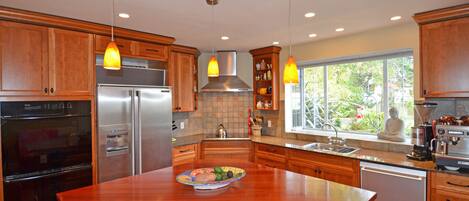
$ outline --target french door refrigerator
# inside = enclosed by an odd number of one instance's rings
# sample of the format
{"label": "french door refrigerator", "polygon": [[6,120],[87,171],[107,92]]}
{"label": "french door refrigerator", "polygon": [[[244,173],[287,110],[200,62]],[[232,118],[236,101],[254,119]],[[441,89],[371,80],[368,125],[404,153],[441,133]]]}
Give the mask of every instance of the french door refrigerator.
{"label": "french door refrigerator", "polygon": [[98,174],[99,182],[109,181],[114,179],[128,176],[141,174],[150,171],[171,166],[172,156],[171,130],[172,112],[172,107],[171,92],[169,88],[162,87],[127,86],[109,85],[98,85],[97,109],[98,117],[98,142],[99,146],[98,151]]}

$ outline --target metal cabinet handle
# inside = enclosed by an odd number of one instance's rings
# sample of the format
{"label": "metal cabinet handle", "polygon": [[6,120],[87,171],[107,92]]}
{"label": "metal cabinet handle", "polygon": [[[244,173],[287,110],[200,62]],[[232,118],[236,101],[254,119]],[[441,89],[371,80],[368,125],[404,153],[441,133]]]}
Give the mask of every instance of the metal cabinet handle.
{"label": "metal cabinet handle", "polygon": [[185,149],[187,150],[179,150],[179,153],[185,153],[191,151],[190,149]]}
{"label": "metal cabinet handle", "polygon": [[422,177],[407,175],[396,173],[386,172],[378,170],[377,170],[370,168],[364,167],[360,169],[363,171],[365,171],[380,174],[385,175],[398,177],[408,179],[420,181],[422,181],[423,178]]}
{"label": "metal cabinet handle", "polygon": [[427,90],[423,90],[423,94],[426,95],[427,94]]}
{"label": "metal cabinet handle", "polygon": [[116,45],[120,48],[124,48],[124,45],[118,44]]}
{"label": "metal cabinet handle", "polygon": [[155,49],[151,49],[147,48],[146,51],[153,52],[159,52],[159,50]]}
{"label": "metal cabinet handle", "polygon": [[469,185],[465,185],[453,183],[448,181],[447,184],[450,185],[456,186],[460,187],[469,188]]}
{"label": "metal cabinet handle", "polygon": [[54,93],[54,88],[51,88],[50,91],[52,93]]}
{"label": "metal cabinet handle", "polygon": [[44,93],[48,93],[48,88],[44,88]]}

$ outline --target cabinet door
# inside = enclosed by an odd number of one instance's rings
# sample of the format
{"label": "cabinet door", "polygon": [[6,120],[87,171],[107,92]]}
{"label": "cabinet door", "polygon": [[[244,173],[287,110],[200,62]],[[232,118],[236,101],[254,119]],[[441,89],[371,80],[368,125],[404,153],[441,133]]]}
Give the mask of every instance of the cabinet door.
{"label": "cabinet door", "polygon": [[315,177],[320,177],[318,173],[319,173],[319,167],[316,165],[293,160],[289,160],[288,163],[287,170],[301,174],[310,176]]}
{"label": "cabinet door", "polygon": [[421,26],[421,46],[422,86],[422,95],[425,97],[469,97],[469,82],[466,80],[469,73],[469,50],[468,46],[469,42],[469,17],[464,18],[428,24]]}
{"label": "cabinet door", "polygon": [[174,52],[171,52],[170,55],[167,72],[167,84],[172,87],[172,110],[173,112],[177,112],[179,108],[178,101],[179,101],[178,96],[178,71],[177,73],[178,67],[178,53]]}
{"label": "cabinet door", "polygon": [[354,172],[349,171],[339,167],[331,167],[321,166],[319,169],[319,177],[326,180],[335,182],[352,186],[359,187],[360,183],[358,174],[354,174]]}
{"label": "cabinet door", "polygon": [[194,55],[183,53],[177,53],[177,77],[176,82],[177,80],[178,84],[177,96],[178,100],[179,112],[189,112],[194,111],[195,102],[194,99],[194,84],[193,80],[194,68]]}
{"label": "cabinet door", "polygon": [[149,59],[154,60],[166,61],[168,60],[169,48],[168,46],[156,44],[142,42],[138,42],[137,45],[137,52],[138,56]]}
{"label": "cabinet door", "polygon": [[50,43],[49,47],[50,59],[50,93],[53,95],[93,95],[94,81],[95,72],[94,69],[94,60],[93,35],[85,33],[51,28],[49,31],[49,39]]}
{"label": "cabinet door", "polygon": [[25,95],[33,95],[35,96],[48,94],[48,41],[47,28],[38,26],[10,22],[0,21],[0,72],[0,95],[4,96]]}
{"label": "cabinet door", "polygon": [[[115,42],[119,48],[119,52],[121,56],[131,56],[135,54],[135,48],[134,46],[135,42],[133,41],[120,38],[115,38]],[[95,38],[95,50],[99,53],[104,54],[108,44],[111,41],[111,37],[106,36],[96,35]]]}
{"label": "cabinet door", "polygon": [[435,192],[436,194],[430,199],[433,201],[469,201],[469,194],[454,193],[452,192],[446,191],[442,191],[436,190]]}

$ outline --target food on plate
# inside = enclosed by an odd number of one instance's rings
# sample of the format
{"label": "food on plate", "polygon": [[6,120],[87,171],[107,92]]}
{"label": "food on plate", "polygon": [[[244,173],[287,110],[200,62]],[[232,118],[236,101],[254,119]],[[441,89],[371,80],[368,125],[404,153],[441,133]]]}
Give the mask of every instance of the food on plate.
{"label": "food on plate", "polygon": [[205,183],[214,182],[216,180],[217,176],[216,174],[212,173],[200,173],[195,176],[195,182]]}
{"label": "food on plate", "polygon": [[193,170],[190,175],[191,177],[195,177],[200,174],[207,173],[213,173],[214,171],[214,169],[212,168],[201,168],[199,169]]}

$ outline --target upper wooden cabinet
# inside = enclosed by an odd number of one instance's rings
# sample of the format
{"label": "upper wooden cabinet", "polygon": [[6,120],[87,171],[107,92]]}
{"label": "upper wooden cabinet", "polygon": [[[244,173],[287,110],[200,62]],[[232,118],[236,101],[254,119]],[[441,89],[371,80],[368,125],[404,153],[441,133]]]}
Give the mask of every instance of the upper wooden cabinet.
{"label": "upper wooden cabinet", "polygon": [[[162,61],[168,61],[169,53],[169,46],[165,45],[143,42],[131,40],[120,38],[115,38],[115,41],[119,49],[121,56],[140,58],[144,59]],[[111,41],[111,37],[99,35],[96,35],[95,46],[95,50],[99,53],[104,54],[107,44]]]}
{"label": "upper wooden cabinet", "polygon": [[64,30],[51,28],[49,32],[50,40],[50,52],[50,63],[49,67],[50,71],[50,93],[53,95],[93,95],[95,82],[94,75],[95,75],[94,71],[95,67],[94,63],[95,59],[93,48],[93,34]]}
{"label": "upper wooden cabinet", "polygon": [[1,72],[0,77],[0,95],[5,96],[23,96],[28,95],[35,96],[48,95],[49,76],[48,49],[48,29],[45,27],[23,24],[4,21],[0,21],[0,68]]}
{"label": "upper wooden cabinet", "polygon": [[171,49],[170,57],[168,67],[168,85],[172,86],[173,94],[173,112],[189,112],[197,110],[197,61],[198,53],[197,49],[182,46],[178,46],[174,45]]}
{"label": "upper wooden cabinet", "polygon": [[469,4],[417,14],[413,17],[420,25],[420,48],[421,82],[421,95],[424,97],[469,97],[469,82],[467,82],[467,76],[469,72]]}
{"label": "upper wooden cabinet", "polygon": [[[278,110],[279,108],[280,81],[279,66],[279,54],[282,48],[275,46],[270,46],[262,48],[249,50],[253,57],[253,98],[255,109],[260,110]],[[257,103],[261,103],[262,107],[258,107]]]}
{"label": "upper wooden cabinet", "polygon": [[93,36],[90,34],[78,32],[18,23],[4,21],[0,21],[1,63],[1,86],[0,95],[5,96],[41,96],[58,95],[62,96],[75,95],[93,95],[94,81],[94,67]]}

